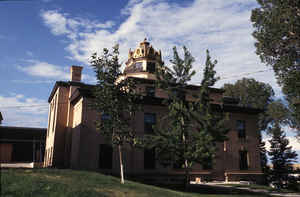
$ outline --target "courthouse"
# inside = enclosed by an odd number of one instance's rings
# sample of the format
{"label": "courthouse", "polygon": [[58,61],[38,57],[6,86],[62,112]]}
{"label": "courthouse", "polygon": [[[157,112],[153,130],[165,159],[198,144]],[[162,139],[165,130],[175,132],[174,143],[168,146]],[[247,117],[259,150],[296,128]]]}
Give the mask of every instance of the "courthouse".
{"label": "courthouse", "polygon": [[[82,66],[71,66],[70,81],[57,81],[54,86],[49,97],[49,114],[44,163],[44,167],[57,167],[98,171],[106,174],[119,175],[119,168],[118,153],[95,127],[95,120],[101,120],[101,116],[88,105],[93,97],[92,93],[94,86],[81,82]],[[261,111],[257,109],[238,106],[236,102],[223,96],[223,89],[211,88],[210,92],[211,104],[218,106],[230,115],[226,125],[230,130],[227,135],[228,140],[217,144],[218,148],[215,160],[212,165],[193,164],[191,171],[191,179],[204,180],[235,181],[244,180],[260,182],[263,174],[260,165],[259,140],[260,132],[258,126],[258,115]],[[167,98],[167,94],[160,89],[156,89],[154,84],[156,67],[162,63],[161,51],[153,48],[145,39],[135,50],[129,52],[124,71],[124,77],[131,77],[138,81],[138,87],[144,95],[142,105],[143,110],[136,113],[133,125],[138,135],[149,132],[163,114],[167,113],[167,107],[163,105],[161,101]],[[160,181],[171,181],[185,174],[184,170],[173,166],[162,166],[157,162],[153,151],[132,148],[129,146],[124,148],[125,178],[134,178],[149,181],[160,179]],[[195,85],[189,85],[186,91],[191,93],[200,87]],[[186,94],[186,100],[192,99],[191,94]]]}

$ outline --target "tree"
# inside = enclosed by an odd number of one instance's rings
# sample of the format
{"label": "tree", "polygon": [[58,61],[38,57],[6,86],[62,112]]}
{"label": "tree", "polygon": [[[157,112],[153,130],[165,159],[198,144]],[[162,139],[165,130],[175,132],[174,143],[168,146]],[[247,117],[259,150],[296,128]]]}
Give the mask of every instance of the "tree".
{"label": "tree", "polygon": [[94,69],[97,79],[97,84],[93,93],[95,97],[91,106],[98,112],[101,114],[101,120],[96,121],[97,129],[106,136],[111,138],[111,143],[118,148],[120,165],[120,171],[121,183],[124,183],[124,174],[122,154],[122,147],[127,143],[131,144],[134,143],[135,135],[134,128],[131,127],[131,121],[133,120],[136,110],[138,110],[138,105],[134,103],[135,99],[137,98],[136,91],[136,83],[130,78],[122,78],[122,73],[120,69],[121,65],[118,58],[119,54],[118,45],[115,45],[112,52],[105,48],[103,49],[103,53],[99,58],[96,53],[92,55],[91,65]]}
{"label": "tree", "polygon": [[165,165],[173,165],[185,169],[185,186],[188,187],[190,180],[189,174],[191,166],[195,163],[199,163],[205,166],[210,161],[212,162],[216,152],[216,142],[226,140],[225,134],[229,131],[225,126],[225,120],[221,111],[217,112],[212,109],[209,97],[210,87],[214,85],[217,80],[214,69],[216,61],[212,62],[207,50],[207,55],[206,64],[204,70],[204,76],[199,89],[193,96],[194,101],[190,101],[185,98],[188,93],[188,84],[195,72],[192,68],[194,59],[187,49],[183,46],[184,56],[183,60],[180,58],[175,47],[173,49],[174,56],[171,61],[172,65],[172,69],[162,65],[156,72],[157,81],[156,85],[168,94],[168,100],[164,101],[168,108],[168,112],[156,127],[154,135],[145,136],[146,146],[151,148],[155,148],[157,157],[160,162]]}
{"label": "tree", "polygon": [[270,147],[270,151],[268,151],[272,165],[273,165],[270,172],[270,182],[275,185],[275,187],[279,189],[283,188],[288,187],[291,182],[294,179],[289,175],[292,171],[293,170],[291,164],[296,161],[297,157],[296,151],[292,151],[292,147],[287,145],[289,145],[289,141],[286,137],[283,131],[278,123],[277,123],[271,128],[270,129],[270,133],[272,133],[272,137],[269,141],[271,146]]}
{"label": "tree", "polygon": [[257,0],[260,7],[252,10],[251,20],[255,29],[253,35],[257,41],[255,44],[256,48],[256,52],[260,57],[263,63],[272,66],[278,82],[282,87],[283,92],[285,93],[290,104],[290,108],[293,113],[294,121],[293,119],[294,127],[298,128],[298,133],[300,137],[300,67],[300,5],[298,0]]}
{"label": "tree", "polygon": [[272,87],[268,84],[261,82],[254,80],[256,79],[250,78],[243,78],[233,83],[235,84],[224,84],[223,88],[224,88],[225,91],[224,96],[228,96],[239,100],[239,105],[242,107],[250,107],[262,109],[266,109],[269,104],[273,101],[274,93]]}
{"label": "tree", "polygon": [[[259,114],[259,125],[261,132],[266,131],[268,135],[275,123],[279,123],[281,125],[291,125],[290,112],[281,100],[274,100],[274,92],[271,86],[262,82],[257,81],[254,79],[244,78],[239,80],[234,84],[224,84],[223,88],[225,91],[224,95],[227,96],[238,99],[239,101],[239,106],[246,107],[252,107],[264,110]],[[259,147],[262,171],[267,179],[268,178],[269,170],[267,164],[267,158],[265,144],[262,140],[260,135],[260,142]]]}
{"label": "tree", "polygon": [[259,125],[261,130],[269,131],[266,128],[273,125],[275,121],[279,122],[281,125],[285,125],[289,126],[293,125],[292,122],[291,113],[287,107],[283,103],[281,100],[274,100],[274,92],[272,87],[268,84],[261,82],[257,81],[252,78],[244,78],[237,81],[233,84],[224,84],[223,88],[225,89],[224,96],[232,97],[239,100],[238,105],[242,107],[251,107],[261,109],[263,110],[259,118]]}
{"label": "tree", "polygon": [[268,163],[267,152],[265,145],[265,143],[266,142],[262,141],[262,138],[260,134],[259,143],[259,148],[258,146],[260,155],[260,161],[262,172],[263,172],[265,176],[264,176],[265,178],[264,183],[267,183],[268,182],[267,178],[268,180],[269,171],[270,169],[268,165],[266,164]]}

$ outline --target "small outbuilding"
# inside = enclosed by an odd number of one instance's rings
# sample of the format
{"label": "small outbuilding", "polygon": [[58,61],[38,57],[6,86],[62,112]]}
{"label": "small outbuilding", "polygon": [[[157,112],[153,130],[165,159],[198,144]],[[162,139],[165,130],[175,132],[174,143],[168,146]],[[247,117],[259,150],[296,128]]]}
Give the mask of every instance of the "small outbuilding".
{"label": "small outbuilding", "polygon": [[0,126],[0,163],[29,163],[27,162],[34,163],[39,163],[43,162],[44,154],[45,144],[47,129],[45,128],[36,128],[22,127],[4,126]]}

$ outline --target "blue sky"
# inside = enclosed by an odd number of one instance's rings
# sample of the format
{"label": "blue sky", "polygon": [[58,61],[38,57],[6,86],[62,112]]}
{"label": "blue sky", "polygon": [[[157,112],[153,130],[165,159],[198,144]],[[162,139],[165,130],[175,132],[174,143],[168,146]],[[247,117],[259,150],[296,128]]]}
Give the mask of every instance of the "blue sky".
{"label": "blue sky", "polygon": [[[120,44],[121,60],[125,62],[129,48],[135,48],[146,36],[155,49],[161,49],[166,65],[171,54],[172,46],[187,46],[196,59],[194,67],[199,73],[193,78],[193,83],[197,84],[201,79],[201,73],[205,59],[205,50],[210,49],[212,58],[219,60],[216,69],[221,79],[216,86],[219,87],[228,82],[232,83],[243,77],[251,77],[272,85],[278,98],[283,97],[272,71],[260,62],[259,57],[255,54],[254,41],[251,35],[253,30],[250,20],[251,9],[257,6],[255,0],[168,0],[135,0],[127,1],[123,0],[103,1],[96,0],[74,1],[52,0],[27,0],[11,1],[0,1],[0,109],[4,117],[3,125],[42,127],[47,127],[48,97],[56,80],[69,80],[69,69],[71,65],[83,65],[84,82],[92,84],[95,80],[93,72],[88,62],[90,55],[94,52],[100,52],[104,47],[111,48],[116,42]],[[299,151],[300,145],[296,143],[293,133],[289,131],[288,135]]]}

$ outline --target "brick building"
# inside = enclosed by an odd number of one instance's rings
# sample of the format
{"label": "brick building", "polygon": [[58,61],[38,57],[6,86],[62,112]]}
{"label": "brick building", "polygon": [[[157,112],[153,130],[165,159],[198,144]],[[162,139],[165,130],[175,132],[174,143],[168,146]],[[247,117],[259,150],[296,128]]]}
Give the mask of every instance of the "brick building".
{"label": "brick building", "polygon": [[[71,66],[71,80],[67,82],[57,81],[49,97],[49,118],[45,152],[44,167],[69,167],[75,169],[82,169],[98,171],[111,174],[118,174],[119,170],[119,164],[117,151],[113,149],[101,134],[96,131],[94,121],[101,116],[87,106],[92,98],[92,85],[85,84],[81,82],[81,77],[82,67],[76,66]],[[230,119],[227,124],[230,129],[228,136],[229,140],[218,144],[217,158],[213,165],[209,167],[196,164],[193,166],[191,171],[192,179],[200,178],[208,180],[226,180],[230,181],[239,180],[250,180],[259,182],[262,175],[260,164],[260,157],[258,147],[259,142],[258,115],[261,110],[249,108],[240,107],[224,98],[222,89],[211,88],[210,95],[212,100],[212,104],[220,107],[230,115]],[[167,112],[167,107],[161,104],[161,100],[167,98],[167,94],[159,89],[155,89],[154,84],[155,76],[154,74],[156,66],[162,62],[161,52],[156,50],[145,40],[133,51],[129,51],[128,61],[124,70],[124,77],[132,77],[141,82],[138,88],[144,94],[143,105],[143,111],[137,113],[133,125],[136,129],[138,135],[143,135],[161,116]],[[133,149],[129,146],[124,149],[125,171],[126,177],[137,177],[146,180],[151,180],[160,178],[167,181],[184,174],[184,170],[171,167],[164,167],[155,161],[153,152],[139,149]],[[191,93],[200,87],[191,84],[186,90]],[[191,99],[191,95],[187,94],[185,99]]]}

